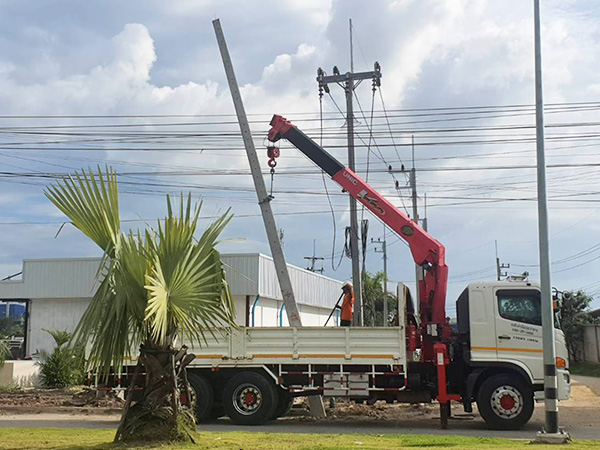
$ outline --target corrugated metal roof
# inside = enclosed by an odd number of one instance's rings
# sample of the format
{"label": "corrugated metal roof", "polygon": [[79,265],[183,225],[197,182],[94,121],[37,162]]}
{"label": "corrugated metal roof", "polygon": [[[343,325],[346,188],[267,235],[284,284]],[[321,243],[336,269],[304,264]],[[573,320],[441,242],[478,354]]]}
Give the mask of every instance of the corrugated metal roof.
{"label": "corrugated metal roof", "polygon": [[18,298],[22,299],[43,298],[84,298],[91,297],[97,288],[96,275],[102,258],[69,258],[67,259],[29,259],[23,261],[23,272],[21,280],[0,282],[0,298],[5,299]]}
{"label": "corrugated metal roof", "polygon": [[[29,259],[23,261],[23,279],[0,282],[0,299],[73,298],[87,298],[93,296],[98,284],[95,278],[102,258],[69,258],[65,259]],[[221,254],[232,293],[237,296],[255,295],[282,300],[274,264],[272,258],[259,253],[237,254]],[[288,264],[289,271],[298,304],[317,306],[333,307],[341,292],[341,282]]]}

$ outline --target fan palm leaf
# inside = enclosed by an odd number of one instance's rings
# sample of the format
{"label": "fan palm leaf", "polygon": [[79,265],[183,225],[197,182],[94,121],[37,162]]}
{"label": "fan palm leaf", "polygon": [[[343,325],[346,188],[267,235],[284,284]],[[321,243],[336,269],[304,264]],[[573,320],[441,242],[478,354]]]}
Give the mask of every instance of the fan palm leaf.
{"label": "fan palm leaf", "polygon": [[90,170],[68,178],[48,188],[45,194],[76,226],[105,252],[98,274],[99,286],[74,333],[74,341],[88,346],[89,364],[108,374],[110,366],[117,366],[132,349],[144,342],[153,346],[166,347],[178,336],[200,344],[206,329],[234,325],[234,309],[219,254],[215,248],[221,233],[231,219],[229,211],[207,227],[198,241],[194,237],[202,205],[193,205],[191,195],[179,197],[179,213],[173,210],[171,199],[167,195],[167,216],[159,222],[156,230],[149,228],[142,232],[124,234],[120,229],[117,181],[115,172],[107,168],[103,174],[99,167],[97,175]]}

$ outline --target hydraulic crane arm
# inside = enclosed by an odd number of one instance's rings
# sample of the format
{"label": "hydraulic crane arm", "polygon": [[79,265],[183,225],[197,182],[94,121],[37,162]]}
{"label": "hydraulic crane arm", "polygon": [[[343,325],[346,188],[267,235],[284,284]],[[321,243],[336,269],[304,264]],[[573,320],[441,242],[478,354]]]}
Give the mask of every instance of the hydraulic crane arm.
{"label": "hydraulic crane arm", "polygon": [[445,263],[445,247],[376,191],[365,181],[335,158],[282,116],[275,115],[270,123],[272,127],[268,136],[268,141],[275,142],[284,137],[335,180],[342,188],[359,201],[408,243],[415,263],[425,268],[425,278],[420,285],[420,311],[421,325],[425,335],[436,336],[446,328],[445,304],[448,275],[448,268]]}

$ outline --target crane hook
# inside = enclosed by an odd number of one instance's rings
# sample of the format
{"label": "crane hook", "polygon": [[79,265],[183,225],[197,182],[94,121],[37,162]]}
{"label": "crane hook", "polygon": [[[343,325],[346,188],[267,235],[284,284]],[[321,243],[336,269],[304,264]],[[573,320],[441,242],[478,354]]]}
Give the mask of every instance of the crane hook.
{"label": "crane hook", "polygon": [[275,170],[277,163],[276,158],[280,157],[280,149],[275,146],[267,146],[267,156],[269,157],[268,164],[270,168],[271,181],[270,192],[270,196],[272,199],[273,186]]}

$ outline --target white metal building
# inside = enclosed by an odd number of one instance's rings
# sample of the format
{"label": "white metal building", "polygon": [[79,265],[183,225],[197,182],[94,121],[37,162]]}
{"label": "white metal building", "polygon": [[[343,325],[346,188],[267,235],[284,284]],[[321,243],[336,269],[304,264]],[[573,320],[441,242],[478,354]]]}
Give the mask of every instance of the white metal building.
{"label": "white metal building", "polygon": [[[58,329],[72,331],[76,326],[98,286],[96,276],[101,258],[71,258],[67,259],[36,259],[24,260],[21,279],[0,282],[0,301],[20,301],[26,303],[28,312],[26,344],[26,354],[32,354],[39,350],[52,348],[52,339],[43,329]],[[236,307],[237,324],[247,326],[288,326],[287,318],[272,258],[258,253],[250,254],[221,254]],[[341,282],[288,264],[291,278],[303,325],[308,326],[319,326],[324,324],[341,293]],[[337,313],[328,324],[337,325]]]}

